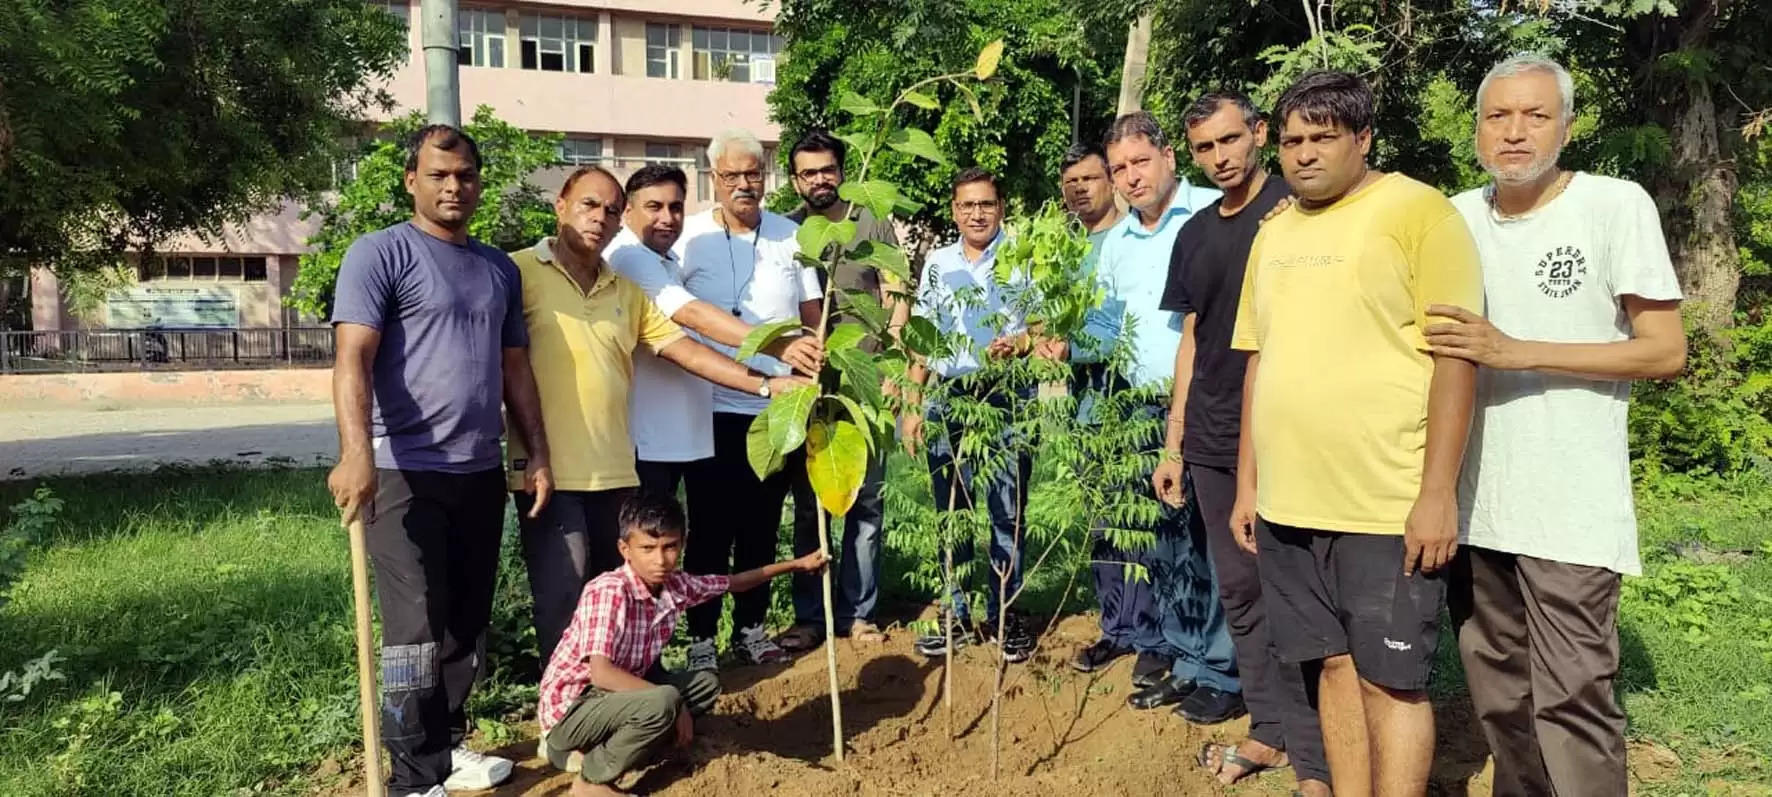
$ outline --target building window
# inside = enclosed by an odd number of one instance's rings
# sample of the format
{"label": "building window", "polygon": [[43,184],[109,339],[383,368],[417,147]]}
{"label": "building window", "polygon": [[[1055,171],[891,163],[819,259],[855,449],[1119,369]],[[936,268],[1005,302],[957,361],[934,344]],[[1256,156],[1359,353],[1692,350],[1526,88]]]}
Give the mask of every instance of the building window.
{"label": "building window", "polygon": [[682,154],[681,145],[674,143],[647,142],[645,146],[645,156],[647,164],[659,164],[682,167]]}
{"label": "building window", "polygon": [[383,9],[400,20],[403,28],[410,28],[410,6],[408,0],[369,0],[369,4]]}
{"label": "building window", "polygon": [[595,19],[557,15],[523,14],[520,20],[521,50],[521,68],[529,70],[590,73],[594,71],[594,52],[597,24]]}
{"label": "building window", "polygon": [[213,256],[169,256],[156,259],[152,264],[140,268],[140,279],[144,281],[263,282],[267,280],[267,261],[265,257]]}
{"label": "building window", "polygon": [[681,26],[676,24],[646,23],[646,73],[648,77],[676,79],[680,78],[680,42]]}
{"label": "building window", "polygon": [[503,12],[490,10],[465,8],[458,11],[458,63],[462,66],[501,68],[505,66],[505,21]]}
{"label": "building window", "polygon": [[774,82],[774,60],[782,46],[782,38],[764,31],[696,26],[692,28],[693,78],[699,80],[728,80],[736,82]]}
{"label": "building window", "polygon": [[564,138],[557,149],[557,155],[560,163],[577,166],[588,165],[593,165],[602,160],[603,150],[603,143],[601,139],[588,139]]}

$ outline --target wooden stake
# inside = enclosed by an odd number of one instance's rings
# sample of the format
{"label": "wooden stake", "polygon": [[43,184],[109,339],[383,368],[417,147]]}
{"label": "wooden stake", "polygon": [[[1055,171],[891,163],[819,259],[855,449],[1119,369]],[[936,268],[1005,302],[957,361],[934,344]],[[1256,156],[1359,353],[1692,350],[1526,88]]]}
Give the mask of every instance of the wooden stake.
{"label": "wooden stake", "polygon": [[[818,511],[820,552],[826,557],[827,563],[822,572],[822,586],[824,601],[825,642],[831,707],[834,753],[839,764],[844,760],[844,746],[837,663],[835,626],[833,603],[833,579],[829,559],[828,531],[830,517],[822,508]],[[841,523],[841,515],[836,519]]]}
{"label": "wooden stake", "polygon": [[377,697],[375,651],[365,526],[361,518],[352,518],[347,523],[350,545],[360,701],[364,754],[365,794],[369,797],[383,797],[384,790],[379,732],[379,701]]}

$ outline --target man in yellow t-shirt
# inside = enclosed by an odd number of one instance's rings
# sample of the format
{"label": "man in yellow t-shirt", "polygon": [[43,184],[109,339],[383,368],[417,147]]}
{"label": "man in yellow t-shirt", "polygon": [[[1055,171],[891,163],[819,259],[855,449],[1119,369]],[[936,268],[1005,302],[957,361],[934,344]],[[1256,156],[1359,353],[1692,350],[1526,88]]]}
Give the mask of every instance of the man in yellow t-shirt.
{"label": "man in yellow t-shirt", "polygon": [[1323,738],[1335,794],[1423,794],[1433,758],[1433,717],[1426,693],[1445,596],[1444,572],[1457,541],[1457,481],[1474,401],[1475,367],[1465,360],[1431,355],[1424,333],[1430,304],[1481,307],[1483,286],[1474,243],[1456,208],[1435,189],[1399,174],[1381,174],[1365,165],[1372,139],[1373,97],[1365,82],[1352,74],[1317,71],[1286,90],[1274,110],[1282,170],[1298,201],[1265,225],[1254,242],[1244,280],[1232,346],[1251,352],[1246,371],[1236,501],[1230,523],[1240,545],[1256,557],[1279,658],[1316,672]]}
{"label": "man in yellow t-shirt", "polygon": [[[512,255],[522,277],[522,309],[530,340],[529,356],[536,378],[547,440],[552,453],[556,493],[538,513],[517,479],[509,482],[519,510],[520,536],[534,600],[535,626],[545,668],[589,578],[620,566],[617,517],[622,503],[639,483],[628,420],[634,353],[637,345],[714,384],[763,396],[806,383],[805,379],[764,377],[688,336],[647,298],[639,286],[616,274],[603,260],[602,252],[619,230],[626,197],[614,176],[599,167],[581,167],[567,178],[555,203],[558,234]],[[527,454],[515,435],[507,446],[514,472],[521,475]]]}

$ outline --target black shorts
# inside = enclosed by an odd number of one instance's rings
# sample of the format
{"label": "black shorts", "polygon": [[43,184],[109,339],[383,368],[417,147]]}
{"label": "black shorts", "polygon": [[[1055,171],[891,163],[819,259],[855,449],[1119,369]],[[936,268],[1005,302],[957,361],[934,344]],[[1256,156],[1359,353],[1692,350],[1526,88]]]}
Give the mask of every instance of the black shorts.
{"label": "black shorts", "polygon": [[1273,642],[1280,658],[1289,663],[1314,661],[1345,653],[1351,654],[1361,679],[1394,690],[1415,691],[1427,687],[1438,641],[1439,617],[1447,596],[1444,573],[1402,575],[1403,535],[1326,532],[1261,522],[1257,523],[1258,566]]}

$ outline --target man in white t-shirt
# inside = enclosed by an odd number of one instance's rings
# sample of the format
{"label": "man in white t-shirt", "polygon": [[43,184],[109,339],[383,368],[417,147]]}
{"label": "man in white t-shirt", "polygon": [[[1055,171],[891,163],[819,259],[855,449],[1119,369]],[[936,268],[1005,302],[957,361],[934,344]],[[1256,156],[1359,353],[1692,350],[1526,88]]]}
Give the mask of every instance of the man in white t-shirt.
{"label": "man in white t-shirt", "polygon": [[[682,284],[691,295],[750,326],[793,319],[814,327],[821,311],[822,292],[816,272],[796,262],[798,224],[762,208],[766,160],[760,141],[746,131],[726,131],[715,136],[707,151],[714,175],[716,206],[684,220],[683,233],[671,250],[679,264]],[[752,420],[769,406],[770,394],[749,394],[717,386],[712,389],[713,459],[709,469],[710,505],[720,513],[720,522],[691,526],[692,539],[685,553],[684,570],[696,574],[723,574],[751,569],[774,561],[781,516],[794,468],[804,468],[803,451],[790,455],[782,471],[760,482],[748,461],[746,439]],[[767,663],[785,659],[785,653],[765,633],[764,622],[770,596],[763,590],[734,596],[732,647],[749,663]],[[691,641],[687,666],[691,669],[717,669],[715,640],[721,603],[712,601],[687,611]],[[786,362],[761,353],[745,363],[763,374],[785,375],[791,370]],[[709,344],[728,355],[736,355],[737,344],[715,339]]]}
{"label": "man in white t-shirt", "polygon": [[[636,448],[636,467],[643,490],[676,495],[680,484],[686,493],[690,529],[714,522],[720,511],[707,487],[714,454],[712,384],[645,350],[636,350],[633,387],[630,397],[630,429]],[[628,200],[623,226],[604,258],[614,270],[638,285],[661,312],[700,339],[736,347],[750,331],[752,326],[726,309],[698,298],[684,286],[683,265],[673,249],[683,232],[687,179],[681,168],[652,163],[630,174],[625,187]],[[822,361],[821,348],[813,336],[805,335],[780,340],[768,350],[806,375],[814,374]]]}
{"label": "man in white t-shirt", "polygon": [[1626,793],[1625,718],[1613,694],[1619,659],[1617,619],[1621,575],[1640,573],[1629,464],[1627,416],[1631,380],[1673,378],[1684,368],[1685,340],[1678,308],[1682,297],[1651,198],[1635,183],[1557,167],[1573,118],[1573,83],[1566,69],[1540,55],[1506,59],[1491,70],[1478,91],[1476,149],[1494,184],[1458,195],[1453,200],[1473,234],[1483,264],[1487,320],[1464,308],[1430,307],[1427,313],[1458,319],[1426,330],[1435,354],[1462,357],[1480,364],[1476,414],[1460,485],[1462,541],[1448,595],[1473,702],[1494,757],[1496,795],[1621,795]]}

